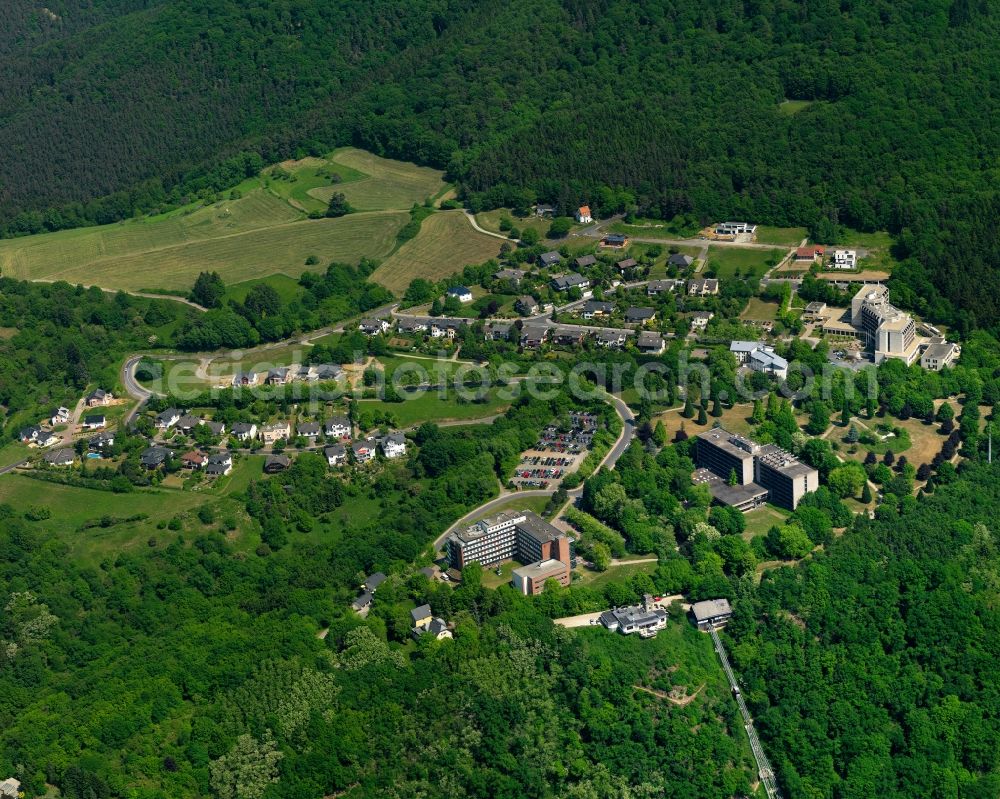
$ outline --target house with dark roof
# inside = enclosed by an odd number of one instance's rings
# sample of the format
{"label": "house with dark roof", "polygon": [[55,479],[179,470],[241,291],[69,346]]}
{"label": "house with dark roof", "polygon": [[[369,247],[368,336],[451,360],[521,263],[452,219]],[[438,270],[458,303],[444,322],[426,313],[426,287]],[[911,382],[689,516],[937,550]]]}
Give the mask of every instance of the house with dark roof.
{"label": "house with dark roof", "polygon": [[535,205],[535,212],[538,217],[552,217],[555,213],[555,207],[549,204],[542,204],[540,203]]}
{"label": "house with dark roof", "polygon": [[103,389],[97,388],[85,397],[85,406],[89,408],[108,405],[113,399],[113,395],[109,392],[104,391]]}
{"label": "house with dark roof", "polygon": [[106,418],[102,413],[97,415],[90,415],[85,417],[82,422],[83,429],[88,430],[97,430],[106,426]]}
{"label": "house with dark roof", "polygon": [[583,304],[581,311],[582,318],[587,319],[591,319],[597,316],[609,316],[613,314],[614,310],[614,304],[610,302],[591,300]]}
{"label": "house with dark roof", "polygon": [[271,474],[286,470],[291,465],[291,461],[289,457],[283,454],[267,454],[263,468],[265,473]]}
{"label": "house with dark roof", "polygon": [[336,443],[325,447],[324,454],[326,458],[329,466],[334,467],[344,464],[346,461],[346,449],[342,444]]}
{"label": "house with dark roof", "polygon": [[202,423],[202,419],[196,416],[190,414],[186,414],[177,421],[175,427],[184,434],[190,434],[198,426]]}
{"label": "house with dark roof", "polygon": [[380,585],[387,580],[387,575],[381,572],[376,572],[367,576],[362,586],[367,592],[375,593]]}
{"label": "house with dark roof", "polygon": [[367,612],[371,606],[374,598],[370,592],[364,592],[353,601],[351,606],[354,611],[362,614]]}
{"label": "house with dark roof", "polygon": [[585,336],[585,332],[574,328],[557,328],[553,334],[553,344],[562,347],[569,347],[576,348],[582,346]]}
{"label": "house with dark roof", "polygon": [[98,433],[88,440],[88,449],[92,451],[100,451],[113,446],[115,439],[115,434],[111,431],[104,431]]}
{"label": "house with dark roof", "polygon": [[558,251],[548,251],[550,252],[543,253],[538,256],[539,260],[539,264],[543,267],[550,267],[560,264],[562,257]]}
{"label": "house with dark roof", "polygon": [[233,424],[232,433],[238,441],[249,441],[255,439],[258,431],[256,423],[247,423],[239,422]]}
{"label": "house with dark roof", "polygon": [[516,310],[523,315],[527,316],[531,316],[539,313],[540,307],[537,301],[531,295],[523,295],[516,300],[515,305]]}
{"label": "house with dark roof", "polygon": [[207,475],[212,476],[223,476],[227,475],[232,471],[233,465],[232,455],[229,453],[214,453],[208,456],[207,464],[204,470]]}
{"label": "house with dark roof", "polygon": [[597,345],[605,348],[618,349],[622,348],[625,344],[627,339],[627,333],[623,330],[616,330],[604,329],[597,332],[594,339]]}
{"label": "house with dark roof", "polygon": [[629,271],[636,268],[639,265],[635,258],[627,258],[616,263],[616,268],[624,274]]}
{"label": "house with dark roof", "polygon": [[296,427],[296,435],[309,439],[315,439],[320,435],[321,429],[321,424],[314,422],[301,422]]}
{"label": "house with dark roof", "polygon": [[506,341],[514,324],[506,322],[489,322],[484,327],[484,338],[488,341]]}
{"label": "house with dark roof", "polygon": [[642,352],[646,354],[658,355],[663,353],[665,349],[665,341],[660,333],[653,331],[641,331],[637,340],[637,348]]}
{"label": "house with dark roof", "polygon": [[75,459],[75,454],[74,450],[67,448],[61,448],[46,453],[43,457],[44,461],[49,465],[56,466],[68,466],[72,465]]}
{"label": "house with dark roof", "polygon": [[650,280],[647,285],[647,296],[657,296],[663,293],[671,293],[675,291],[678,283],[683,285],[683,281],[679,281],[671,279]]}
{"label": "house with dark roof", "polygon": [[550,327],[546,324],[529,324],[522,327],[520,343],[523,348],[528,349],[536,349],[549,339]]}
{"label": "house with dark roof", "polygon": [[680,269],[686,269],[691,267],[694,261],[693,257],[689,255],[678,253],[674,253],[669,256],[667,260],[667,266],[674,267]]}
{"label": "house with dark roof", "polygon": [[447,293],[448,297],[454,297],[462,303],[467,303],[473,301],[473,296],[471,290],[465,286],[459,285],[448,288]]}
{"label": "house with dark roof", "polygon": [[577,267],[581,269],[593,266],[598,262],[594,255],[585,255],[576,258],[575,261]]}
{"label": "house with dark roof", "polygon": [[201,420],[201,424],[208,428],[212,435],[217,437],[225,434],[225,423],[210,420]]}
{"label": "house with dark roof", "polygon": [[403,432],[395,431],[387,434],[379,439],[379,444],[385,457],[391,459],[401,457],[406,454],[406,440]]}
{"label": "house with dark roof", "polygon": [[325,421],[324,426],[326,436],[345,439],[350,437],[352,432],[352,425],[347,416],[335,416]]}
{"label": "house with dark roof", "polygon": [[140,463],[146,470],[153,470],[163,465],[170,458],[172,453],[169,449],[159,446],[152,446],[143,451],[140,455]]}
{"label": "house with dark roof", "polygon": [[508,282],[514,286],[518,286],[528,273],[526,271],[514,268],[505,268],[499,270],[493,275],[493,279],[499,281],[504,281]]}
{"label": "house with dark roof", "polygon": [[343,370],[341,366],[337,364],[317,364],[315,368],[318,381],[334,381],[339,379],[343,374]]}
{"label": "house with dark roof", "polygon": [[385,333],[389,330],[391,326],[389,322],[383,319],[364,319],[359,324],[358,329],[367,335],[372,336]]}
{"label": "house with dark roof", "polygon": [[629,238],[625,234],[609,233],[602,238],[601,245],[605,247],[617,249],[622,249],[628,246],[629,242]]}
{"label": "house with dark roof", "polygon": [[352,443],[351,448],[355,462],[361,464],[366,463],[375,458],[377,442],[374,438],[367,438]]}
{"label": "house with dark roof", "polygon": [[552,288],[557,291],[566,291],[573,288],[577,288],[581,290],[589,288],[590,284],[589,279],[578,273],[568,273],[570,274],[556,276],[550,281]]}
{"label": "house with dark roof", "polygon": [[174,408],[169,408],[156,415],[155,420],[155,427],[162,430],[170,429],[179,421],[183,414],[181,410]]}
{"label": "house with dark roof", "polygon": [[627,309],[625,316],[626,323],[637,324],[645,324],[655,319],[655,309],[648,307],[638,307],[634,306]]}
{"label": "house with dark roof", "polygon": [[690,279],[687,284],[687,293],[692,296],[704,296],[715,295],[719,293],[719,283],[717,279],[710,278]]}

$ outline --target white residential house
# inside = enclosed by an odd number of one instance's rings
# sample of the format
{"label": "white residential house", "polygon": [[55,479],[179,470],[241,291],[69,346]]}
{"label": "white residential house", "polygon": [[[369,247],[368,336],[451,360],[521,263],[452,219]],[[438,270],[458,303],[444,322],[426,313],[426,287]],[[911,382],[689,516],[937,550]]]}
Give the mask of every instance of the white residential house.
{"label": "white residential house", "polygon": [[180,420],[183,414],[182,411],[175,408],[168,408],[156,416],[155,423],[155,428],[163,430],[170,429]]}
{"label": "white residential house", "polygon": [[229,453],[221,452],[209,455],[207,463],[205,467],[205,473],[211,476],[223,476],[227,475],[232,471],[233,465],[232,455]]}
{"label": "white residential house", "polygon": [[296,430],[296,435],[312,440],[318,438],[321,432],[322,428],[320,424],[315,422],[302,422],[297,425]]}
{"label": "white residential house", "polygon": [[97,415],[90,415],[84,418],[81,425],[84,430],[97,430],[106,426],[106,418],[102,413]]}
{"label": "white residential house", "polygon": [[261,378],[259,373],[249,372],[239,372],[233,377],[232,384],[233,387],[252,387],[258,385]]}
{"label": "white residential house", "polygon": [[450,297],[454,297],[462,303],[472,302],[473,298],[472,292],[468,287],[459,285],[460,286],[453,286],[447,290],[447,295]]}
{"label": "white residential house", "polygon": [[246,442],[257,438],[258,429],[256,423],[235,423],[232,428],[232,433],[237,440]]}
{"label": "white residential house", "polygon": [[391,326],[389,322],[384,319],[364,319],[359,324],[359,330],[369,335],[375,335],[385,333],[389,330]]}
{"label": "white residential house", "polygon": [[50,424],[54,426],[67,423],[70,418],[70,411],[64,407],[60,407],[54,411],[50,419]]}
{"label": "white residential house", "polygon": [[338,438],[345,439],[350,438],[352,431],[352,426],[350,420],[346,417],[342,416],[338,416],[325,421],[324,426],[325,435]]}
{"label": "white residential house", "polygon": [[377,441],[371,437],[365,439],[353,442],[351,446],[352,452],[355,462],[362,464],[370,461],[375,457]]}
{"label": "white residential house", "polygon": [[857,268],[857,253],[853,250],[834,250],[830,263],[830,267],[834,269],[843,269],[852,270]]}
{"label": "white residential house", "polygon": [[102,389],[96,389],[85,397],[85,403],[86,407],[107,406],[114,398],[111,392],[107,392]]}
{"label": "white residential house", "polygon": [[330,467],[335,467],[341,465],[346,462],[346,448],[340,443],[327,446],[324,450],[324,454]]}
{"label": "white residential house", "polygon": [[581,224],[589,224],[593,222],[593,219],[589,205],[579,207],[575,215],[576,221]]}
{"label": "white residential house", "polygon": [[385,457],[391,459],[401,457],[406,454],[406,440],[403,432],[392,432],[381,438],[380,443],[381,448]]}
{"label": "white residential house", "polygon": [[714,313],[706,311],[699,311],[692,314],[691,321],[692,330],[705,330],[710,320],[714,317]]}

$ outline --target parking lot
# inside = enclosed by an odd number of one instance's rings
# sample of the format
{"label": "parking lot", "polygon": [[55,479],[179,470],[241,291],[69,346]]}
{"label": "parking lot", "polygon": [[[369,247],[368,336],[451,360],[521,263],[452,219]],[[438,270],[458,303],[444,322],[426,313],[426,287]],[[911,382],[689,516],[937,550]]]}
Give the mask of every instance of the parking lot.
{"label": "parking lot", "polygon": [[591,414],[571,414],[569,429],[551,425],[545,429],[535,447],[525,452],[512,477],[512,483],[519,489],[547,489],[553,482],[557,482],[577,468],[589,450],[597,427],[597,418]]}

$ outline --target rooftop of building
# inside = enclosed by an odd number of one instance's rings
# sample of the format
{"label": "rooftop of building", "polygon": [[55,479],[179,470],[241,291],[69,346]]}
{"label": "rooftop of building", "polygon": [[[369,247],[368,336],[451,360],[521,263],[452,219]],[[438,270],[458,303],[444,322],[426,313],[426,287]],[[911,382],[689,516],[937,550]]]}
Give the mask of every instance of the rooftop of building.
{"label": "rooftop of building", "polygon": [[707,485],[714,500],[722,504],[732,506],[740,506],[769,494],[767,489],[753,482],[742,485],[731,486],[719,476],[704,468],[698,468],[691,477],[694,483]]}
{"label": "rooftop of building", "polygon": [[790,477],[813,472],[814,468],[801,462],[793,455],[775,444],[768,444],[760,447],[758,451],[758,459],[766,465]]}
{"label": "rooftop of building", "polygon": [[748,438],[728,431],[721,427],[715,427],[698,434],[698,438],[707,441],[728,453],[742,460],[752,458],[757,445]]}
{"label": "rooftop of building", "polygon": [[719,599],[705,600],[694,603],[691,608],[692,613],[697,621],[702,621],[726,615],[731,615],[732,611],[729,601],[724,598]]}
{"label": "rooftop of building", "polygon": [[540,561],[514,569],[512,573],[524,578],[529,578],[536,579],[564,571],[568,568],[567,564],[555,559],[549,559]]}

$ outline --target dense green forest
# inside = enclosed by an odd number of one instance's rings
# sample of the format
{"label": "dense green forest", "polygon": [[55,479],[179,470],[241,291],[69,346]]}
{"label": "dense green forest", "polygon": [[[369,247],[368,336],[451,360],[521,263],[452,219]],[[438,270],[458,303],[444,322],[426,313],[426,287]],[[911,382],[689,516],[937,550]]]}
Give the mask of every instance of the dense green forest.
{"label": "dense green forest", "polygon": [[747,217],[764,224],[807,224],[817,236],[833,244],[839,225],[903,233],[900,255],[917,259],[898,281],[939,318],[967,327],[995,325],[998,314],[995,154],[1000,147],[994,119],[999,58],[994,44],[997,3],[960,0],[855,3],[548,0],[525,2],[434,0],[350,2],[159,0],[62,0],[42,9],[18,1],[0,14],[0,146],[8,156],[0,165],[0,228],[8,235],[119,219],[228,187],[271,161],[350,143],[396,157],[448,168],[472,205],[526,204],[536,197],[570,208],[587,200],[599,215],[629,208],[654,216]]}

